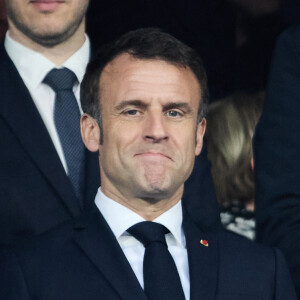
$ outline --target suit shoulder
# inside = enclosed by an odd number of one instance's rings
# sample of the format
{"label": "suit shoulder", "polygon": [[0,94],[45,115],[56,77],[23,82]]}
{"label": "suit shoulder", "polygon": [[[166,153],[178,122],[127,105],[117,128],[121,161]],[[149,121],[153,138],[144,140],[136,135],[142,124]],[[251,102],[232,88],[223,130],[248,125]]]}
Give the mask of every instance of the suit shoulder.
{"label": "suit shoulder", "polygon": [[0,71],[0,75],[5,76],[2,78],[6,78],[5,77],[7,70],[14,66],[13,63],[9,57],[6,51],[3,43],[1,43],[0,46],[0,64],[1,68]]}
{"label": "suit shoulder", "polygon": [[283,266],[284,270],[286,263],[284,258],[280,251],[276,248],[272,248],[249,240],[243,237],[241,237],[229,232],[225,232],[220,235],[220,256],[222,261],[222,265],[226,268],[230,266],[233,267],[234,265],[241,270],[247,270],[247,274],[257,274],[257,276],[261,276],[262,278],[268,274],[269,274],[271,279],[278,270],[278,266]]}
{"label": "suit shoulder", "polygon": [[99,213],[93,205],[92,208],[90,208],[85,211],[79,216],[73,219],[64,222],[37,236],[30,237],[24,241],[20,242],[9,247],[10,251],[14,252],[17,256],[22,255],[34,256],[34,253],[39,254],[51,254],[59,252],[61,248],[71,246],[73,238],[77,232],[85,228],[86,223],[90,223],[90,219],[94,219],[99,217],[98,215]]}
{"label": "suit shoulder", "polygon": [[229,265],[233,266],[236,265],[236,267],[242,270],[247,270],[247,274],[255,274],[258,276],[266,276],[266,274],[270,274],[270,280],[278,270],[278,267],[286,269],[286,263],[284,258],[280,251],[280,250],[256,243],[245,238],[234,234],[229,232],[225,232],[220,234],[220,255],[222,262],[223,266],[228,267]]}
{"label": "suit shoulder", "polygon": [[223,293],[233,293],[228,287],[234,286],[236,293],[242,293],[244,287],[253,292],[254,295],[264,295],[264,299],[274,299],[275,295],[280,295],[278,299],[296,299],[294,289],[284,257],[278,249],[265,246],[251,241],[244,238],[228,232],[221,232],[219,240],[219,276],[219,290]]}
{"label": "suit shoulder", "polygon": [[29,256],[34,257],[35,254],[44,252],[47,253],[56,248],[57,249],[66,244],[68,240],[71,240],[74,233],[74,220],[69,220],[60,224],[38,236],[32,236],[27,239],[8,247],[8,250],[12,252],[17,256],[24,256],[28,255]]}
{"label": "suit shoulder", "polygon": [[274,251],[275,250],[269,247],[250,240],[244,237],[231,232],[225,230],[225,231],[220,232],[220,245],[223,249],[224,248],[232,253],[240,252],[241,254],[262,255],[267,255],[267,256],[271,255]]}
{"label": "suit shoulder", "polygon": [[300,51],[300,23],[298,23],[290,27],[284,31],[280,34],[277,40],[277,49],[278,47],[280,48],[287,45],[294,45],[298,51],[299,49]]}

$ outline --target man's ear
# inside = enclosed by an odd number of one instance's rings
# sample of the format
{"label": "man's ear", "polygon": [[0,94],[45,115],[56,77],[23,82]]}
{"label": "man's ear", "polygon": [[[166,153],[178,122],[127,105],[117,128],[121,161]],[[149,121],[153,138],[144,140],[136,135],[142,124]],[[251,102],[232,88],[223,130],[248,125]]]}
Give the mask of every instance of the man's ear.
{"label": "man's ear", "polygon": [[196,141],[195,154],[196,156],[199,155],[202,149],[203,143],[203,138],[205,133],[206,127],[206,120],[204,117],[201,122],[198,124],[196,134]]}
{"label": "man's ear", "polygon": [[98,124],[96,120],[89,115],[87,114],[83,114],[80,121],[81,133],[82,138],[83,142],[88,150],[92,152],[95,152],[99,150],[100,134],[100,129]]}

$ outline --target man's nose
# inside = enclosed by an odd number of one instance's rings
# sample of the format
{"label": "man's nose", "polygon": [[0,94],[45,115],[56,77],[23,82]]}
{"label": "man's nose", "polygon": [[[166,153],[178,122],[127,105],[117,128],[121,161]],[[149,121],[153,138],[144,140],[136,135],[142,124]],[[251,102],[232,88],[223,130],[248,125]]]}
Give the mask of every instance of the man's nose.
{"label": "man's nose", "polygon": [[145,121],[144,126],[144,131],[143,136],[144,134],[144,139],[150,142],[154,142],[157,143],[168,139],[167,127],[166,120],[165,120],[163,115],[159,114],[149,113]]}

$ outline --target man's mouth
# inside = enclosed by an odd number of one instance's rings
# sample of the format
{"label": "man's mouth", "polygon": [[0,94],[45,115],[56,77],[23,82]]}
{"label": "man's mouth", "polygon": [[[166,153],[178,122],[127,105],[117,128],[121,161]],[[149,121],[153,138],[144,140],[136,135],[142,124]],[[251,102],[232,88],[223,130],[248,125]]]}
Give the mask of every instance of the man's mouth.
{"label": "man's mouth", "polygon": [[147,160],[147,159],[152,160],[163,160],[168,159],[166,160],[171,160],[173,159],[169,156],[163,153],[158,152],[154,152],[148,151],[150,152],[144,152],[136,154],[135,153],[135,157],[140,157]]}
{"label": "man's mouth", "polygon": [[58,0],[34,0],[30,2],[32,4],[38,9],[42,11],[53,11],[59,7],[59,6],[65,2],[66,1]]}

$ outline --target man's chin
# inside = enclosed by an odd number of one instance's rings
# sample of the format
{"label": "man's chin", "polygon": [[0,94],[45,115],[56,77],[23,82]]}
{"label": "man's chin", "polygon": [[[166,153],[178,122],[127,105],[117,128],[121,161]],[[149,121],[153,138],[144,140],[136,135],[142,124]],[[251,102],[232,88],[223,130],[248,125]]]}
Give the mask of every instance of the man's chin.
{"label": "man's chin", "polygon": [[32,40],[38,44],[43,46],[46,47],[51,48],[56,46],[66,41],[73,34],[64,33],[48,32],[44,34],[38,33],[31,33],[30,36],[27,32],[27,34],[31,39]]}
{"label": "man's chin", "polygon": [[30,26],[26,26],[23,24],[16,23],[15,25],[24,35],[28,37],[33,41],[42,46],[51,48],[64,42],[71,38],[74,34],[78,28],[80,24],[66,24],[70,26],[68,26],[61,24],[57,24],[53,21],[49,22],[50,20],[47,22],[36,22],[35,29]]}
{"label": "man's chin", "polygon": [[146,186],[141,189],[139,194],[140,194],[139,198],[145,200],[145,201],[155,203],[153,202],[158,202],[165,199],[170,198],[173,194],[172,190],[173,190],[168,184],[162,183],[161,181],[159,182],[148,182],[147,186]]}

